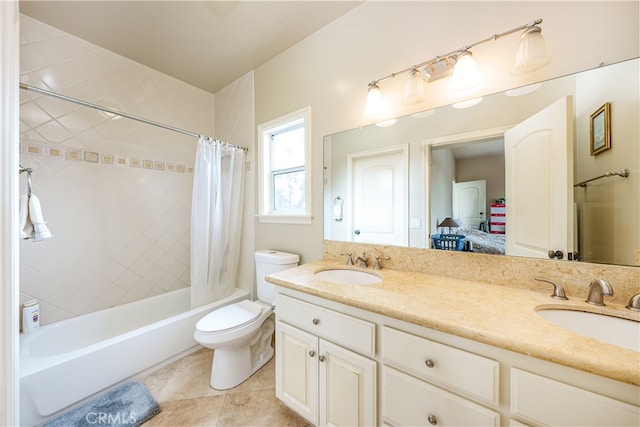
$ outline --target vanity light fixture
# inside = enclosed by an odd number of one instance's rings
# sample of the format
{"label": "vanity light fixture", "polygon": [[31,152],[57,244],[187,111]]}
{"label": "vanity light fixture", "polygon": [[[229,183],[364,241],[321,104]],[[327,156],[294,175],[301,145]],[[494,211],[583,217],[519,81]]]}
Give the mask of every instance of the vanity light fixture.
{"label": "vanity light fixture", "polygon": [[476,62],[469,50],[464,50],[458,54],[456,63],[453,70],[452,83],[452,87],[455,91],[462,92],[472,89],[480,82],[480,79]]}
{"label": "vanity light fixture", "polygon": [[375,81],[369,85],[369,86],[364,113],[367,116],[379,118],[384,118],[390,115],[391,111],[382,94],[379,87]]}
{"label": "vanity light fixture", "polygon": [[418,68],[414,68],[409,72],[405,86],[403,103],[407,104],[411,104],[416,103],[421,101],[424,95],[425,84],[426,82]]}
{"label": "vanity light fixture", "polygon": [[531,25],[521,34],[519,44],[516,53],[516,58],[514,67],[510,74],[513,76],[519,76],[539,69],[545,66],[551,62],[551,57],[547,55],[545,39],[541,36],[541,28],[536,25]]}
{"label": "vanity light fixture", "polygon": [[480,81],[476,63],[471,52],[471,48],[490,41],[495,41],[507,35],[524,30],[521,35],[516,54],[515,66],[509,73],[513,76],[517,76],[540,69],[550,63],[551,59],[546,52],[546,45],[539,26],[543,20],[539,19],[512,29],[439,56],[375,80],[368,84],[368,92],[364,114],[368,117],[378,119],[384,119],[391,116],[391,111],[389,105],[385,100],[380,89],[380,83],[399,75],[407,73],[407,80],[405,84],[403,103],[408,104],[420,102],[424,95],[426,83],[453,75],[452,87],[456,90],[465,92],[474,88]]}

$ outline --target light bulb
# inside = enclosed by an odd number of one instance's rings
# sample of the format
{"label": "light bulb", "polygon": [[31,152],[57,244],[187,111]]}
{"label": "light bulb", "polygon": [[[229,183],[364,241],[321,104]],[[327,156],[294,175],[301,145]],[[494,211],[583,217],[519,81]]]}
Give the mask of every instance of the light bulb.
{"label": "light bulb", "polygon": [[514,69],[509,73],[513,76],[519,76],[542,68],[551,62],[551,57],[547,55],[545,40],[541,34],[541,28],[534,25],[529,27],[521,34],[519,44],[516,53]]}
{"label": "light bulb", "polygon": [[364,115],[371,117],[387,117],[390,113],[390,109],[383,97],[379,87],[376,83],[369,85],[369,88],[366,100]]}
{"label": "light bulb", "polygon": [[409,72],[407,80],[405,84],[405,88],[403,102],[405,104],[414,104],[420,102],[424,96],[424,90],[425,82],[422,77],[421,72],[416,68],[414,68]]}
{"label": "light bulb", "polygon": [[477,65],[470,51],[466,50],[458,54],[453,73],[453,77],[452,86],[455,91],[466,91],[476,86],[480,82]]}

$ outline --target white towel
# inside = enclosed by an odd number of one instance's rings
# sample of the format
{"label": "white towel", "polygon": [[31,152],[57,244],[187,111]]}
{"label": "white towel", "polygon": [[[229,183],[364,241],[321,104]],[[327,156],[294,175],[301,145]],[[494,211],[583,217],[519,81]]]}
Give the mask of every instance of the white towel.
{"label": "white towel", "polygon": [[19,217],[20,229],[19,231],[21,239],[28,239],[33,238],[34,234],[34,229],[29,217],[29,197],[26,193],[20,196],[19,211]]}
{"label": "white towel", "polygon": [[41,206],[39,200],[34,194],[23,194],[20,199],[19,213],[20,229],[20,237],[23,239],[31,239],[35,242],[53,237],[44,221]]}

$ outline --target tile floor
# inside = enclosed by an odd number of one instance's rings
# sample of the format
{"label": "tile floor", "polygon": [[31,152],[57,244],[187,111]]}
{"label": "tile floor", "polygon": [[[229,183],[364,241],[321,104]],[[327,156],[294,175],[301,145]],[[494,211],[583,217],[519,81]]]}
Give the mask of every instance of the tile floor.
{"label": "tile floor", "polygon": [[201,349],[141,379],[161,407],[161,412],[144,424],[144,427],[165,426],[170,427],[203,426],[280,426],[305,427],[310,424],[283,405],[275,396],[275,362],[274,358],[255,374],[242,384],[230,390],[220,391],[212,389],[209,384],[211,364],[213,353],[210,349]]}

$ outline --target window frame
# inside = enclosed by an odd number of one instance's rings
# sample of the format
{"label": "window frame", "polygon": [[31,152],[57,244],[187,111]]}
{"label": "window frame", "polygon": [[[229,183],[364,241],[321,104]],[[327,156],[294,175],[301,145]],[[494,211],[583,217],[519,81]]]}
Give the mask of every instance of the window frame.
{"label": "window frame", "polygon": [[[306,107],[265,123],[258,126],[259,150],[259,207],[258,220],[262,223],[307,224],[311,224],[313,220],[312,211],[311,176],[311,107]],[[274,211],[274,196],[273,171],[271,167],[271,161],[273,154],[271,148],[271,135],[275,134],[292,126],[292,123],[301,120],[304,131],[304,178],[305,206],[304,213],[281,214]]]}

